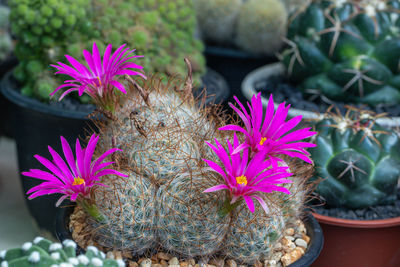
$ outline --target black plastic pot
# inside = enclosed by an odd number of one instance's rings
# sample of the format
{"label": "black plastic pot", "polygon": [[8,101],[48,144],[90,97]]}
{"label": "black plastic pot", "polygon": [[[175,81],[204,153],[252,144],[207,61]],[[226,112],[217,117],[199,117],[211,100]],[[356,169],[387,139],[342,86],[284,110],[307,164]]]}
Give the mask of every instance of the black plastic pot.
{"label": "black plastic pot", "polygon": [[[310,212],[303,220],[305,224],[307,231],[307,235],[309,235],[311,239],[307,250],[303,257],[297,261],[288,266],[292,267],[307,267],[311,265],[318,257],[322,249],[324,241],[323,233],[320,226],[318,222]],[[75,206],[73,205],[68,205],[63,208],[59,208],[55,221],[56,235],[59,241],[61,242],[67,239],[73,239],[72,234],[69,228],[70,217],[74,210]],[[82,252],[85,250],[78,246],[77,251]]]}
{"label": "black plastic pot", "polygon": [[[47,146],[50,146],[57,151],[62,151],[60,137],[62,134],[70,143],[75,143],[76,138],[86,136],[86,129],[89,129],[89,121],[86,117],[89,113],[69,110],[65,110],[45,104],[33,99],[24,96],[19,93],[11,79],[11,73],[7,73],[0,84],[0,87],[3,95],[11,103],[7,106],[10,117],[7,118],[11,123],[13,135],[17,144],[18,164],[20,171],[26,171],[33,168],[43,169],[43,167],[33,156],[38,154],[48,158],[50,157]],[[55,204],[59,196],[55,195],[43,196],[26,202],[29,210],[41,231],[47,231],[53,234],[55,230],[54,225],[55,216],[57,210]],[[39,180],[30,178],[20,175],[24,194],[34,186],[40,184]]]}
{"label": "black plastic pot", "polygon": [[[6,100],[2,94],[0,94],[0,127],[0,136],[3,136],[12,137],[12,131],[10,121],[5,118],[11,117],[10,116],[8,107],[9,103],[10,102]],[[0,81],[4,75],[16,66],[17,62],[17,61],[16,57],[12,54],[10,54],[4,61],[0,62]]]}
{"label": "black plastic pot", "polygon": [[227,47],[208,45],[205,50],[205,54],[208,66],[222,75],[226,80],[231,90],[231,94],[229,96],[229,101],[232,101],[232,96],[235,95],[241,100],[245,100],[240,90],[242,81],[247,74],[253,70],[268,63],[279,61],[274,57],[269,57],[252,54],[239,49]]}

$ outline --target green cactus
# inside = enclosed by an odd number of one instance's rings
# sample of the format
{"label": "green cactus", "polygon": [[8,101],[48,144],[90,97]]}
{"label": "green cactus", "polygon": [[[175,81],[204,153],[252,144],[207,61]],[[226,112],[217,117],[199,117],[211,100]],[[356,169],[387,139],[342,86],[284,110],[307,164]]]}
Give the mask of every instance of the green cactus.
{"label": "green cactus", "polygon": [[232,138],[230,133],[217,131],[223,122],[216,118],[212,108],[199,109],[191,93],[191,74],[183,81],[177,78],[167,82],[157,76],[136,82],[126,77],[130,90],[127,97],[115,112],[110,120],[102,126],[97,153],[101,153],[113,147],[123,150],[112,159],[117,162],[120,171],[130,176],[126,178],[106,177],[102,182],[109,186],[97,189],[93,198],[99,211],[105,217],[104,221],[89,219],[90,231],[94,240],[101,246],[130,252],[135,256],[160,248],[164,251],[170,251],[185,257],[210,257],[218,253],[247,264],[252,264],[259,259],[267,258],[271,249],[284,234],[285,227],[294,220],[299,219],[307,191],[304,185],[305,177],[298,172],[298,166],[291,166],[294,172],[299,173],[300,177],[290,177],[295,182],[287,185],[292,193],[289,197],[282,198],[282,193],[267,194],[270,211],[267,215],[263,209],[257,209],[251,216],[244,203],[238,202],[236,212],[223,193],[204,193],[204,190],[222,182],[223,178],[209,170],[202,158],[215,159],[215,155],[204,141],[212,142],[216,139]]}
{"label": "green cactus", "polygon": [[400,142],[398,134],[391,130],[385,130],[376,123],[374,116],[369,113],[349,110],[344,117],[329,113],[320,121],[316,124],[316,128],[319,133],[315,141],[318,147],[309,149],[316,167],[315,179],[322,178],[316,190],[326,201],[329,206],[337,207],[360,208],[383,204],[390,204],[396,200],[397,185],[400,174]]}
{"label": "green cactus", "polygon": [[238,15],[242,4],[242,0],[195,0],[196,14],[199,26],[202,36],[206,40],[210,40],[219,43],[229,43],[234,37],[236,26],[237,15]]}
{"label": "green cactus", "polygon": [[254,53],[272,55],[280,49],[283,43],[282,39],[286,34],[287,12],[283,3],[279,0],[252,0],[244,2],[238,15],[236,41],[237,45],[243,49]]}
{"label": "green cactus", "polygon": [[[20,66],[15,76],[30,95],[44,101],[49,101],[49,96],[43,93],[47,87],[41,85],[44,80],[48,85],[50,80],[57,82],[54,77],[54,70],[49,65],[54,62],[66,60],[63,55],[67,54],[78,59],[82,59],[82,49],[90,49],[95,40],[100,50],[104,51],[105,46],[112,42],[114,48],[126,43],[132,49],[136,49],[137,53],[146,57],[138,63],[144,67],[144,71],[150,73],[162,73],[169,77],[176,74],[184,75],[186,71],[182,58],[187,57],[192,61],[195,80],[200,84],[200,78],[205,72],[205,60],[202,54],[203,47],[202,43],[194,38],[196,22],[192,1],[186,0],[178,1],[166,0],[157,0],[153,1],[137,0],[126,1],[120,0],[84,0],[36,1],[14,1],[10,2],[11,12],[11,28],[18,41],[15,50]],[[39,63],[41,67],[35,70],[26,67]]]}
{"label": "green cactus", "polygon": [[391,105],[400,103],[400,88],[396,82],[396,77],[400,72],[399,64],[400,48],[399,16],[396,11],[400,5],[398,0],[384,1],[366,0],[362,1],[314,0],[303,13],[297,15],[289,26],[287,43],[291,47],[283,52],[283,62],[287,68],[290,79],[299,84],[302,91],[306,94],[312,90],[321,93],[331,100],[368,104],[372,106],[383,104]]}
{"label": "green cactus", "polygon": [[100,266],[107,267],[122,267],[126,264],[121,260],[106,259],[105,254],[97,249],[96,247],[90,246],[87,249],[86,253],[76,256],[76,250],[77,246],[75,242],[71,240],[67,240],[63,241],[63,244],[58,243],[54,243],[41,237],[36,237],[34,241],[25,243],[22,247],[8,250],[4,250],[0,252],[0,265],[3,267],[39,267],[64,266],[77,266],[81,267],[85,266],[94,267]]}
{"label": "green cactus", "polygon": [[12,43],[10,34],[8,29],[9,25],[9,15],[10,11],[9,8],[0,4],[0,62],[1,62],[6,59],[6,58],[10,53],[12,49]]}

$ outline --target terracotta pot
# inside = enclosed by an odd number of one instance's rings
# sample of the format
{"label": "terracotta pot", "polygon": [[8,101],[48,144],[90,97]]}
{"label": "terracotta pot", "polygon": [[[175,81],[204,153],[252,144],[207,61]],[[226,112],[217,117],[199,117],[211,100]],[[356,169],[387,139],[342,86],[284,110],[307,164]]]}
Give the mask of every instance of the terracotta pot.
{"label": "terracotta pot", "polygon": [[319,258],[313,263],[312,267],[356,267],[360,266],[365,267],[381,267],[400,266],[400,217],[390,219],[365,221],[342,219],[321,215],[313,213],[313,215],[319,222],[323,230],[325,240],[323,248]]}

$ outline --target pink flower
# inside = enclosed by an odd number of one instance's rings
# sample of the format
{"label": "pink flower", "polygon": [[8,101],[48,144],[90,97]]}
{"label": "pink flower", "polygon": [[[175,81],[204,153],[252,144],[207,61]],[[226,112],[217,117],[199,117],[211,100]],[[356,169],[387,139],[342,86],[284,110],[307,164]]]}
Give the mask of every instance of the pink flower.
{"label": "pink flower", "polygon": [[53,95],[61,89],[67,89],[61,96],[59,100],[63,99],[68,94],[77,90],[80,96],[84,93],[86,93],[92,97],[96,102],[101,103],[107,101],[115,88],[126,94],[125,87],[117,80],[117,76],[126,74],[131,75],[139,75],[146,78],[141,72],[131,70],[134,69],[141,69],[144,67],[128,61],[134,58],[143,57],[138,55],[132,56],[130,55],[136,50],[129,50],[125,44],[121,46],[111,55],[112,47],[110,43],[106,49],[102,60],[98,49],[96,43],[93,43],[92,54],[86,50],[83,51],[83,55],[89,68],[88,68],[69,55],[64,55],[72,66],[72,67],[60,62],[56,65],[50,65],[59,70],[54,74],[64,74],[73,78],[70,80],[66,80],[63,85],[59,86],[51,95]]}
{"label": "pink flower", "polygon": [[285,103],[281,103],[274,114],[274,104],[272,95],[270,96],[266,110],[264,121],[263,120],[263,108],[261,98],[261,93],[253,96],[251,100],[251,105],[248,103],[250,114],[238,99],[234,97],[240,108],[239,109],[229,102],[231,106],[244,122],[245,128],[235,125],[228,125],[220,128],[219,130],[230,130],[243,133],[246,137],[245,142],[236,148],[234,152],[235,154],[246,148],[251,148],[252,152],[255,153],[262,151],[274,161],[282,161],[278,156],[284,154],[293,157],[297,157],[311,164],[312,162],[305,148],[310,147],[314,147],[317,145],[307,142],[297,142],[303,139],[313,136],[317,133],[309,130],[312,128],[306,128],[287,133],[300,123],[302,116],[297,116],[285,122],[290,105],[285,107]]}
{"label": "pink flower", "polygon": [[44,182],[30,189],[26,194],[30,194],[29,199],[35,198],[39,196],[57,193],[64,194],[57,202],[55,206],[59,206],[63,200],[69,197],[71,201],[76,201],[81,198],[85,199],[89,199],[91,190],[95,185],[105,186],[98,181],[100,177],[111,174],[126,177],[127,176],[117,171],[110,169],[103,169],[115,162],[103,162],[105,158],[116,151],[121,151],[120,149],[114,148],[107,151],[94,161],[92,159],[99,137],[93,134],[90,139],[87,147],[82,149],[78,139],[76,142],[76,161],[74,157],[72,150],[65,138],[61,137],[62,146],[66,162],[62,159],[60,155],[49,146],[48,148],[53,160],[51,161],[38,155],[33,156],[50,171],[44,171],[37,169],[32,169],[27,172],[22,172],[23,175],[44,181]]}
{"label": "pink flower", "polygon": [[249,162],[249,149],[245,149],[242,156],[238,153],[233,153],[235,149],[239,146],[239,142],[235,134],[233,146],[227,139],[229,154],[225,149],[216,139],[216,146],[207,143],[214,151],[222,163],[222,167],[211,160],[203,159],[209,166],[214,171],[221,175],[224,179],[225,183],[207,189],[203,192],[213,192],[221,190],[227,190],[230,192],[231,204],[235,203],[238,199],[242,197],[251,212],[255,211],[253,199],[258,201],[266,212],[269,210],[262,197],[262,193],[270,193],[274,191],[278,191],[290,194],[289,190],[277,184],[291,183],[292,181],[284,178],[291,176],[292,173],[287,172],[288,167],[272,167],[270,160],[265,161],[265,153],[257,153]]}

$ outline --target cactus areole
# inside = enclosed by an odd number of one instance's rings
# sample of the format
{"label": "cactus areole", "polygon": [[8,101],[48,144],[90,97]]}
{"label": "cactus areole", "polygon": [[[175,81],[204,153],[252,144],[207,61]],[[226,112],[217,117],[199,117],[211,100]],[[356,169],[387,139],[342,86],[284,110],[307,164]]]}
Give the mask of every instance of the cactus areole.
{"label": "cactus areole", "polygon": [[317,147],[311,148],[310,152],[315,163],[315,174],[314,179],[322,179],[316,190],[326,202],[328,206],[339,207],[345,207],[354,209],[363,208],[376,205],[393,203],[397,197],[397,186],[400,173],[400,141],[397,133],[380,127],[375,121],[376,116],[365,111],[349,110],[345,116],[332,113],[325,114],[325,118],[316,124],[316,129],[319,133],[315,140]]}
{"label": "cactus areole", "polygon": [[[76,202],[88,214],[92,240],[104,247],[131,252],[134,256],[159,248],[188,257],[208,257],[219,253],[244,263],[250,264],[268,257],[273,247],[284,234],[285,229],[299,219],[307,192],[308,165],[304,162],[312,162],[306,149],[315,145],[301,140],[315,135],[309,128],[292,131],[300,122],[301,116],[286,121],[289,106],[284,103],[275,111],[272,100],[264,115],[260,95],[254,96],[247,108],[237,100],[238,107],[231,105],[246,127],[225,124],[217,107],[204,107],[204,97],[200,108],[192,93],[193,81],[191,63],[185,58],[188,70],[186,78],[166,80],[156,76],[145,78],[136,72],[125,69],[139,66],[125,61],[135,59],[122,57],[128,48],[121,47],[111,57],[111,46],[107,47],[103,60],[103,68],[97,47],[93,46],[93,56],[85,51],[88,69],[74,59],[68,58],[74,69],[60,62],[57,68],[74,78],[73,83],[66,81],[67,90],[81,90],[94,98],[105,118],[99,125],[100,136],[92,136],[86,149],[76,144],[76,161],[68,144],[62,144],[67,163],[52,149],[53,162],[36,156],[49,171],[31,170],[23,174],[46,181],[31,190],[31,198],[45,194],[60,193],[64,194],[60,201],[66,198]],[[98,93],[107,80],[107,95]],[[102,83],[90,79],[97,74]],[[103,162],[109,155],[112,160]],[[253,146],[254,141],[260,145]]]}
{"label": "cactus areole", "polygon": [[362,0],[358,1],[342,0],[314,0],[306,9],[293,14],[286,42],[289,48],[282,53],[282,61],[286,65],[289,77],[300,86],[304,94],[321,94],[330,100],[357,103],[364,103],[374,107],[379,104],[394,105],[400,103],[400,21],[399,16],[400,0]]}

